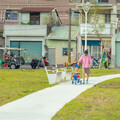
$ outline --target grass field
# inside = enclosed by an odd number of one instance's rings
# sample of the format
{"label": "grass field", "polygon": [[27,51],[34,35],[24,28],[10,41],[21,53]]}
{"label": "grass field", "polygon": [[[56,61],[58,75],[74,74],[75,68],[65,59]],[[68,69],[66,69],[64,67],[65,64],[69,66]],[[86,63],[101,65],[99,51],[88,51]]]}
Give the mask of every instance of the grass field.
{"label": "grass field", "polygon": [[[120,74],[120,69],[91,69],[90,77],[91,75],[91,77],[95,77],[107,75],[118,74]],[[81,68],[79,71],[82,73],[82,72]]]}
{"label": "grass field", "polygon": [[45,88],[53,86],[48,84],[48,80],[45,72],[43,69],[33,70],[17,69],[18,70],[14,69],[16,70],[8,69],[0,69],[0,106],[9,102],[15,100],[24,96],[32,93]]}
{"label": "grass field", "polygon": [[[14,69],[16,70],[8,69],[0,69],[0,106],[7,103],[17,99],[25,96],[26,95],[30,94],[39,90],[49,87],[54,86],[54,84],[49,86],[47,76],[44,69],[35,69],[37,70],[29,69]],[[113,70],[109,69],[102,69],[100,70],[96,69],[91,69],[91,76],[98,76],[112,74],[116,74],[120,73],[120,70],[114,69]],[[82,70],[80,69],[80,73],[81,72]]]}
{"label": "grass field", "polygon": [[94,87],[89,89],[81,94],[76,98],[74,99],[70,102],[65,105],[52,119],[53,120],[120,120],[120,78],[117,78],[109,80],[98,84]]}

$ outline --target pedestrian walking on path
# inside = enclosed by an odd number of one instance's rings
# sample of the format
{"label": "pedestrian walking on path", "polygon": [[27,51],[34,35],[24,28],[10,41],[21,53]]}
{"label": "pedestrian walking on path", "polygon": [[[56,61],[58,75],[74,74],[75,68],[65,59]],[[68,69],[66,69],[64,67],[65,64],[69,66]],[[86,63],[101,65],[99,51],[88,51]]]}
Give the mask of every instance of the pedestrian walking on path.
{"label": "pedestrian walking on path", "polygon": [[85,74],[87,74],[86,84],[87,82],[88,84],[88,81],[90,73],[90,69],[92,62],[91,57],[88,53],[88,50],[85,50],[83,55],[82,55],[78,61],[78,66],[80,62],[81,63],[82,62],[83,76],[83,84],[85,84]]}

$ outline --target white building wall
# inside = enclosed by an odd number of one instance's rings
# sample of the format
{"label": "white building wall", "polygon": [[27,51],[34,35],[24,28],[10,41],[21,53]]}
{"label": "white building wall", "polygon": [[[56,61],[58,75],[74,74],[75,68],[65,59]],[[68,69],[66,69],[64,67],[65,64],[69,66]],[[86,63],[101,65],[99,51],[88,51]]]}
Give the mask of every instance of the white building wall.
{"label": "white building wall", "polygon": [[98,23],[103,24],[105,24],[105,15],[104,14],[100,14],[99,16]]}
{"label": "white building wall", "polygon": [[40,25],[42,25],[49,24],[51,20],[51,14],[49,13],[40,13]]}
{"label": "white building wall", "polygon": [[[115,35],[115,31],[117,29],[117,24],[116,24],[117,22],[114,21],[117,21],[117,16],[116,15],[114,16],[114,15],[111,15],[111,23],[112,23],[112,41],[111,40],[112,52],[111,52],[111,57],[112,57],[112,59],[114,59],[115,60],[115,37],[117,36]],[[115,5],[115,6],[113,6],[113,10],[111,11],[111,14],[117,14],[117,6]],[[115,67],[115,64],[113,60],[111,65],[111,67]],[[115,17],[116,16],[116,17]]]}
{"label": "white building wall", "polygon": [[47,25],[4,25],[4,35],[7,36],[46,36],[47,34]]}
{"label": "white building wall", "polygon": [[[111,34],[111,30],[110,27],[111,29],[111,24],[105,24],[105,27],[101,33],[101,34],[105,35],[103,34],[107,35],[105,34],[110,35]],[[94,34],[96,33],[92,32],[94,29],[94,24],[87,24],[87,28],[88,34]],[[85,34],[85,24],[81,24],[80,27],[80,32],[81,34]],[[96,26],[98,26],[97,24]]]}
{"label": "white building wall", "polygon": [[[103,24],[105,24],[105,15],[99,14],[98,16],[97,14],[98,22],[98,23]],[[94,23],[95,25],[94,19],[94,15],[92,16],[91,17],[89,21],[90,23]]]}
{"label": "white building wall", "polygon": [[47,26],[45,25],[39,26],[41,25],[5,25],[4,28],[5,45],[5,47],[9,47],[10,45],[10,41],[29,41],[27,42],[32,41],[42,41],[42,54],[44,57],[45,51],[44,47],[45,43],[45,39],[47,35]]}
{"label": "white building wall", "polygon": [[30,13],[19,13],[20,15],[20,21],[19,19],[20,23],[26,23],[30,22]]}
{"label": "white building wall", "polygon": [[82,36],[78,35],[77,46],[77,61],[79,59],[82,52],[82,42],[81,37]]}

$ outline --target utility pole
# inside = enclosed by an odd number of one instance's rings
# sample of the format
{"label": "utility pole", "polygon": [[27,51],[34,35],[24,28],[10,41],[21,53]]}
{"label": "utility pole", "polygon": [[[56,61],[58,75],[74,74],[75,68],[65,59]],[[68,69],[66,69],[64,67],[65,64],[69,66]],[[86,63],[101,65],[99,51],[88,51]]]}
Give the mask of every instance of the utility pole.
{"label": "utility pole", "polygon": [[68,61],[70,65],[71,62],[71,8],[69,8],[69,34],[68,47]]}

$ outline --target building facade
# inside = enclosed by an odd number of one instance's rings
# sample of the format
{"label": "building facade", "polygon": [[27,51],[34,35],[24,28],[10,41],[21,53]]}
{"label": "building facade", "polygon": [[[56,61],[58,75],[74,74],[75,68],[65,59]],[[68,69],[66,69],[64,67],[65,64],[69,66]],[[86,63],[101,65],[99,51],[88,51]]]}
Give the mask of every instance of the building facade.
{"label": "building facade", "polygon": [[[25,57],[26,62],[30,62],[32,59],[33,58],[40,59],[41,56],[45,56],[46,48],[46,38],[50,31],[52,26],[57,25],[57,26],[61,25],[61,21],[60,20],[56,9],[52,8],[34,8],[28,7],[30,8],[23,8],[19,10],[19,25],[4,25],[4,31],[5,43],[5,47],[22,48],[26,48],[26,52]],[[22,53],[20,53],[17,51],[15,51],[14,54],[17,54],[22,55]]]}
{"label": "building facade", "polygon": [[[48,59],[51,65],[61,64],[65,64],[65,62],[68,63],[68,47],[69,31],[69,26],[57,26],[52,28],[52,32],[47,36],[46,45],[48,48]],[[71,63],[74,62],[78,61],[77,60],[77,43],[78,45],[77,37],[79,33],[79,26],[72,26],[71,29]]]}
{"label": "building facade", "polygon": [[9,24],[14,25],[12,24],[17,24],[19,23],[18,16],[19,18],[18,13],[18,12],[21,8],[26,7],[37,7],[35,8],[42,7],[47,7],[45,8],[49,7],[56,8],[58,11],[58,13],[62,22],[62,25],[68,25],[69,21],[69,9],[70,7],[73,11],[74,10],[76,9],[76,5],[82,0],[78,1],[80,0],[73,1],[69,0],[0,0],[0,30],[3,30],[3,25],[5,24]]}
{"label": "building facade", "polygon": [[[110,49],[112,50],[111,57],[114,58],[115,58],[115,32],[117,27],[117,23],[114,21],[117,21],[117,16],[114,16],[114,14],[117,14],[117,7],[115,3],[109,3],[111,2],[105,3],[103,3],[99,2],[95,4],[91,4],[91,5],[90,9],[88,13],[87,30],[87,39],[88,45],[87,47],[89,51],[89,55],[90,54],[96,58],[99,58],[101,54],[101,45],[104,46],[105,49]],[[85,14],[83,10],[82,4],[78,4],[77,7],[77,8],[81,14],[80,15],[80,34],[79,38],[81,42],[80,48],[81,47],[80,51],[81,53],[84,49],[85,41],[85,19],[84,14]],[[95,11],[93,10],[97,10],[96,14],[89,16],[90,12],[90,10]],[[97,20],[95,19],[96,17],[97,19]],[[97,6],[95,5],[97,4]]]}
{"label": "building facade", "polygon": [[119,31],[116,35],[116,38],[115,47],[116,45],[115,50],[116,54],[115,59],[115,65],[116,67],[120,67],[120,52],[119,54],[120,48],[120,33]]}
{"label": "building facade", "polygon": [[[85,43],[85,22],[84,12],[81,3],[91,2],[91,0],[33,0],[20,0],[22,1],[14,0],[9,1],[7,0],[3,0],[5,1],[0,0],[1,1],[0,8],[1,15],[0,16],[0,30],[5,30],[5,45],[8,46],[14,46],[14,43],[11,43],[17,41],[17,46],[21,46],[23,40],[24,42],[33,41],[31,42],[37,41],[42,42],[38,45],[43,47],[40,49],[42,52],[38,54],[46,55],[44,46],[46,46],[46,42],[44,42],[49,32],[54,25],[58,26],[61,25],[69,25],[69,8],[71,8],[72,9],[71,14],[71,25],[78,26],[80,27],[77,38],[78,42],[76,52],[77,54],[81,54],[83,52]],[[115,57],[115,34],[117,22],[115,21],[118,21],[116,16],[117,12],[118,6],[116,6],[116,0],[95,0],[97,4],[98,4],[103,7],[101,8],[98,14],[99,21],[98,19],[97,27],[100,24],[104,25],[104,28],[101,33],[102,41],[102,43],[101,42],[100,38],[93,32],[94,23],[93,16],[88,20],[88,45],[89,53],[97,58],[99,58],[101,54],[101,44],[102,44],[104,44],[106,48],[112,48],[112,57]],[[38,8],[51,8],[49,9],[56,8],[53,13],[52,11],[48,14],[44,11],[45,12],[39,14],[38,11],[33,11],[36,9],[38,10]],[[37,28],[38,25],[38,29],[42,30],[42,27],[44,32],[45,32],[44,36],[45,37],[41,36],[41,32],[40,31],[35,33],[33,30]],[[11,31],[8,32],[8,30],[14,29],[14,24],[15,26],[16,24],[15,30],[13,30],[16,34],[12,35]],[[79,10],[80,14],[76,13],[75,14],[76,8]],[[16,41],[15,38],[17,33],[17,37],[21,37],[20,39],[16,38]],[[20,26],[18,25],[22,25],[22,28],[16,28]],[[27,47],[32,45],[27,43]],[[8,24],[13,25],[13,26],[8,26]],[[40,26],[40,25],[44,25],[44,27]],[[45,38],[41,40],[41,37]],[[16,29],[20,29],[16,31],[15,32]],[[56,11],[57,8],[57,13]],[[56,14],[55,16],[53,15]],[[19,31],[20,33],[17,32]]]}

